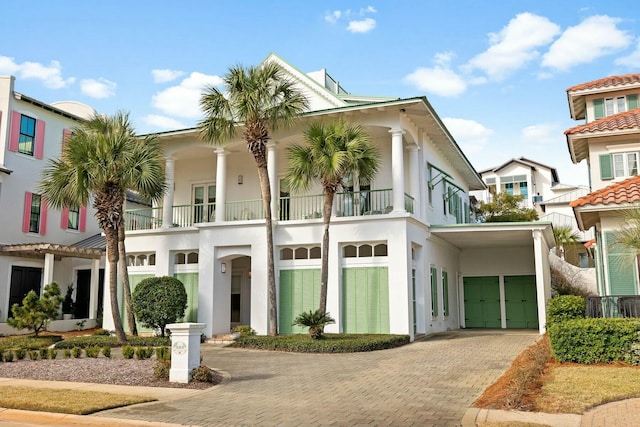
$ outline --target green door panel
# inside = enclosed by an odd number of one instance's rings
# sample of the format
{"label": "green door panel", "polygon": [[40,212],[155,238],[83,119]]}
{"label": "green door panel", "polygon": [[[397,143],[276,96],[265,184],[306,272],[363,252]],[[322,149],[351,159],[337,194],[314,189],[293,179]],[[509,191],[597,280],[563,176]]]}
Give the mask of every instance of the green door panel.
{"label": "green door panel", "polygon": [[197,272],[192,272],[190,273],[178,273],[174,274],[174,277],[183,283],[187,294],[187,307],[185,311],[185,316],[177,321],[182,322],[198,322],[198,283],[199,277]]}
{"label": "green door panel", "polygon": [[344,268],[342,285],[343,305],[342,315],[343,323],[343,329],[345,333],[389,333],[389,304],[388,267],[359,267],[357,268]]}
{"label": "green door panel", "polygon": [[[129,278],[130,287],[132,295],[138,283],[147,278],[156,277],[152,274],[143,274],[131,275],[130,273]],[[123,297],[118,301],[121,306],[121,314],[124,331],[128,333],[128,323],[127,318],[125,312],[125,308],[124,299]],[[137,329],[139,333],[150,333],[154,331],[150,328],[146,328],[142,327],[141,323],[136,319]]]}
{"label": "green door panel", "polygon": [[466,277],[463,279],[465,318],[465,326],[468,328],[501,328],[499,276],[488,276],[486,277]]}
{"label": "green door panel", "polygon": [[507,328],[538,328],[538,321],[537,300],[535,276],[529,275],[525,276],[504,276],[506,319]]}
{"label": "green door panel", "polygon": [[291,270],[280,270],[279,303],[279,332],[282,334],[299,334],[308,332],[306,327],[293,326],[293,321],[300,314],[309,310],[316,311],[319,307],[321,269],[293,269]]}
{"label": "green door panel", "polygon": [[614,295],[638,295],[636,280],[635,265],[634,266],[635,257],[633,253],[624,247],[624,245],[616,244],[616,237],[615,232],[604,232],[604,236],[606,243],[607,272],[609,281],[609,294]]}

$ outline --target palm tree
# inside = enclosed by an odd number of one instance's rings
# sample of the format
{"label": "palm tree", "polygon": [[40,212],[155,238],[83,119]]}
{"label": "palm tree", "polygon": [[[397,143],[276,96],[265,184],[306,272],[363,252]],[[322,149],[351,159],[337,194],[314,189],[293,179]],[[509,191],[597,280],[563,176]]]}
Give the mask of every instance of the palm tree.
{"label": "palm tree", "polygon": [[43,172],[40,190],[52,207],[59,209],[69,206],[79,206],[86,205],[92,196],[98,224],[105,234],[109,267],[109,279],[110,299],[117,340],[122,343],[126,341],[119,310],[117,294],[117,266],[119,259],[118,233],[124,222],[123,208],[126,189],[133,189],[151,200],[159,200],[163,195],[165,187],[163,154],[159,143],[155,137],[148,136],[138,140],[127,113],[119,112],[112,116],[97,115],[73,129],[60,158],[51,160]]}
{"label": "palm tree", "polygon": [[615,245],[622,245],[627,250],[628,254],[634,257],[639,268],[640,268],[640,207],[626,209],[622,214],[624,219],[625,225],[615,232]]}
{"label": "palm tree", "polygon": [[353,125],[342,118],[328,123],[316,122],[307,127],[304,133],[306,145],[293,145],[288,148],[288,155],[289,167],[286,178],[292,191],[308,191],[312,182],[318,182],[322,186],[324,195],[323,218],[324,229],[323,233],[320,302],[319,310],[326,313],[328,273],[329,228],[334,199],[336,192],[343,188],[345,179],[351,177],[356,177],[362,182],[370,182],[380,166],[380,155],[378,149],[372,144],[369,136],[361,125]]}
{"label": "palm tree", "polygon": [[286,78],[280,66],[272,61],[256,67],[245,67],[237,65],[230,68],[223,78],[224,92],[212,86],[207,87],[200,100],[201,107],[206,116],[198,125],[203,139],[215,145],[223,144],[234,136],[238,128],[243,124],[243,135],[249,151],[253,156],[257,166],[265,214],[265,223],[267,235],[267,252],[269,312],[269,335],[277,335],[277,309],[273,251],[273,239],[270,182],[267,169],[266,148],[271,132],[284,125],[293,125],[295,119],[301,115],[309,104],[304,95],[296,88],[291,80]]}
{"label": "palm tree", "polygon": [[304,312],[298,315],[294,320],[293,325],[307,327],[311,338],[315,340],[323,338],[324,328],[326,325],[335,323],[335,320],[326,312],[319,310],[314,311],[310,310],[308,312]]}
{"label": "palm tree", "polygon": [[580,241],[580,237],[578,233],[570,226],[560,226],[556,227],[553,227],[554,236],[556,241],[559,255],[562,260],[566,259],[565,258],[565,246],[570,245],[575,245]]}

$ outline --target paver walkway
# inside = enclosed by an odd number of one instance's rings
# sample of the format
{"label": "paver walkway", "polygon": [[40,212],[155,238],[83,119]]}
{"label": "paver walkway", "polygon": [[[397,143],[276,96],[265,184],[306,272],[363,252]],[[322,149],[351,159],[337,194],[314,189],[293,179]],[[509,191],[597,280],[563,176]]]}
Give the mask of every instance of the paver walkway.
{"label": "paver walkway", "polygon": [[188,398],[139,405],[100,412],[96,416],[207,426],[261,425],[266,426],[332,425],[345,426],[365,425],[439,426],[459,425],[466,410],[480,393],[506,370],[515,356],[539,337],[535,332],[503,331],[452,331],[397,349],[365,353],[326,355],[285,353],[231,349],[202,345],[203,364],[229,374],[231,381]]}

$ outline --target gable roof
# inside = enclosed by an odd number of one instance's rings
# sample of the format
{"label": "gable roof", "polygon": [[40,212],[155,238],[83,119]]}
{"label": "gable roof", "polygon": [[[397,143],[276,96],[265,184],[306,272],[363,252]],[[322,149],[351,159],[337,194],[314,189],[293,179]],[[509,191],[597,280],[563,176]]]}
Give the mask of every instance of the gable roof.
{"label": "gable roof", "polygon": [[583,160],[588,158],[589,152],[588,139],[591,138],[611,136],[619,134],[629,134],[640,133],[640,108],[616,114],[571,128],[565,131],[568,148],[573,162],[578,163]]}
{"label": "gable roof", "polygon": [[633,88],[640,88],[640,73],[611,76],[580,84],[570,87],[566,89],[570,112],[570,117],[575,120],[585,119],[586,115],[586,101],[585,96],[587,95],[617,91]]}
{"label": "gable roof", "polygon": [[518,158],[513,158],[502,164],[496,167],[487,169],[479,172],[481,175],[488,172],[492,172],[496,173],[501,170],[505,168],[513,163],[518,163],[531,168],[533,170],[537,170],[537,167],[541,167],[546,169],[550,171],[552,175],[553,182],[559,182],[558,174],[557,169],[541,163],[522,157]]}
{"label": "gable roof", "polygon": [[590,193],[571,202],[570,207],[578,207],[590,205],[600,205],[619,204],[632,203],[640,200],[640,175],[626,179]]}

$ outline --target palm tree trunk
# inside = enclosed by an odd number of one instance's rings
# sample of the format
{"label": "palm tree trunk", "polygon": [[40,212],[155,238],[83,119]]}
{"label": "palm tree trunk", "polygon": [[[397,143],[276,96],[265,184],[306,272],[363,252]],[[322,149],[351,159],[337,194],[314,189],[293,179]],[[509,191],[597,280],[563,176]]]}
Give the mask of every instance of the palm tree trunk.
{"label": "palm tree trunk", "polygon": [[126,342],[126,336],[123,327],[120,314],[117,293],[117,267],[119,254],[118,249],[118,232],[112,228],[105,229],[107,252],[109,267],[109,280],[110,300],[115,332],[118,342],[122,344]]}
{"label": "palm tree trunk", "polygon": [[278,334],[278,326],[276,288],[275,282],[274,259],[273,230],[271,207],[271,200],[270,181],[268,173],[266,157],[263,149],[258,149],[253,152],[254,157],[257,164],[265,215],[265,223],[267,235],[267,263],[269,311],[269,335],[274,336]]}
{"label": "palm tree trunk", "polygon": [[321,276],[320,299],[320,303],[319,310],[324,313],[326,313],[328,287],[328,267],[329,245],[329,229],[334,197],[334,190],[325,188],[325,193],[323,213],[323,229],[324,227],[323,235],[321,261]]}
{"label": "palm tree trunk", "polygon": [[125,236],[125,231],[124,224],[121,224],[118,231],[118,239],[119,261],[121,268],[121,274],[124,294],[125,308],[128,326],[130,335],[137,336],[138,334],[136,322],[132,307],[131,291],[128,273],[128,269],[126,259]]}

